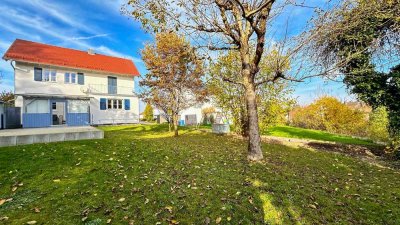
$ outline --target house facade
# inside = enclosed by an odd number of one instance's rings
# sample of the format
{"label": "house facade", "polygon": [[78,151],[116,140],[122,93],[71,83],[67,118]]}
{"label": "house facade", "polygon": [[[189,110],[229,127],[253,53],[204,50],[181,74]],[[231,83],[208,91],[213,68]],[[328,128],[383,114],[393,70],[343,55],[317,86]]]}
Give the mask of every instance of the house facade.
{"label": "house facade", "polygon": [[[211,103],[209,102],[205,102],[207,103],[199,103],[199,104],[186,109],[181,111],[178,117],[179,119],[179,124],[182,125],[193,125],[202,124],[204,119],[203,110],[208,108],[212,108],[216,111],[213,113],[214,119],[223,117],[223,115],[222,110]],[[156,108],[154,108],[153,113],[154,116],[157,122],[158,123],[162,123],[167,122],[162,113]],[[215,122],[219,123],[222,121],[217,121]]]}
{"label": "house facade", "polygon": [[17,97],[15,105],[21,108],[21,120],[23,128],[59,126],[76,126],[110,124],[129,123],[139,123],[139,99],[135,93],[135,85],[134,78],[140,74],[131,60],[98,54],[88,51],[82,51],[17,39],[6,52],[2,59],[9,60],[14,68],[15,87],[14,92]]}

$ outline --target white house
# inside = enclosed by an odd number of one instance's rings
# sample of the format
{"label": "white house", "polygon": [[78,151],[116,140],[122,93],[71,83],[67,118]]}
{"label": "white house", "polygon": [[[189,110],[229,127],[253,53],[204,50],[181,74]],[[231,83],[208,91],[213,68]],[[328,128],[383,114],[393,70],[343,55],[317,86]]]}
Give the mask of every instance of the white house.
{"label": "white house", "polygon": [[[204,103],[201,103],[192,107],[191,107],[181,111],[179,115],[179,121],[180,125],[193,125],[200,124],[202,123],[204,118],[203,111],[204,109],[209,108],[213,108],[216,110],[215,113],[215,117],[217,117],[217,115],[222,115],[222,110],[217,107],[215,107],[212,103],[208,102]],[[158,122],[163,122],[166,121],[162,119],[162,114],[156,107],[153,111],[154,116],[156,117]]]}
{"label": "white house", "polygon": [[139,99],[134,92],[135,88],[134,79],[139,73],[132,60],[98,54],[91,51],[82,51],[39,43],[16,39],[2,58],[8,60],[14,68],[16,104],[21,110],[23,127],[75,126],[123,123],[137,123],[139,119]]}

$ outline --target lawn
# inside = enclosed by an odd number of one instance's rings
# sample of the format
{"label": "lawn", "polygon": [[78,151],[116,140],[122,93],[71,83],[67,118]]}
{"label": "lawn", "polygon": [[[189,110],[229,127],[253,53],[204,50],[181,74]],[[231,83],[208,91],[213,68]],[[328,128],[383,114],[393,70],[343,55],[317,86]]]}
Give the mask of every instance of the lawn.
{"label": "lawn", "polygon": [[317,130],[307,129],[295,127],[285,126],[275,126],[268,129],[264,134],[279,137],[306,139],[314,140],[327,141],[346,144],[367,145],[375,145],[371,140],[367,140],[356,138],[349,136],[339,135]]}
{"label": "lawn", "polygon": [[40,224],[132,224],[328,224],[400,224],[400,176],[399,171],[378,167],[344,155],[269,144],[263,144],[265,160],[260,163],[249,163],[246,159],[246,142],[230,136],[217,136],[203,130],[186,130],[177,138],[172,137],[165,126],[154,125],[142,126],[126,126],[104,127],[105,139],[0,148],[0,199],[7,200],[0,207],[0,224],[25,224],[29,221],[35,221]]}

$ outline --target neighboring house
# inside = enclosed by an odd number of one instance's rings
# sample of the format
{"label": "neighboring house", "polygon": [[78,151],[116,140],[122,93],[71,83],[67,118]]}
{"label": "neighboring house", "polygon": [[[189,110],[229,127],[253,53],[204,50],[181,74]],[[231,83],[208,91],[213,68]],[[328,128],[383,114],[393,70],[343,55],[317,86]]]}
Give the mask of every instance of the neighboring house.
{"label": "neighboring house", "polygon": [[124,123],[137,123],[139,119],[139,99],[134,92],[134,77],[138,76],[139,72],[131,60],[98,54],[91,51],[82,51],[39,43],[17,39],[10,47],[2,58],[5,60],[9,60],[14,68],[15,80],[15,93],[17,97],[15,105],[22,108],[22,127],[47,127],[58,125],[76,126]]}
{"label": "neighboring house", "polygon": [[[180,123],[182,125],[192,125],[201,124],[203,121],[203,109],[213,107],[216,109],[216,114],[221,114],[221,110],[215,107],[210,103],[203,103],[205,104],[200,104],[196,106],[191,107],[182,111],[179,115]],[[162,123],[167,122],[158,109],[154,108],[154,109],[153,113],[156,118],[158,123]]]}

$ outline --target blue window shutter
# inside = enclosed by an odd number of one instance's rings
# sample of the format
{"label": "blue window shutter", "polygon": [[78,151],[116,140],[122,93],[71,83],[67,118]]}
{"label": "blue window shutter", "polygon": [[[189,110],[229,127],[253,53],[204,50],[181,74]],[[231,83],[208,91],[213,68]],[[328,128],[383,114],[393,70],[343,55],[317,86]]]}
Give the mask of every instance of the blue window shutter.
{"label": "blue window shutter", "polygon": [[82,73],[78,73],[78,84],[83,85],[84,85],[84,74]]}
{"label": "blue window shutter", "polygon": [[35,67],[34,70],[34,80],[37,81],[42,81],[42,68],[39,68]]}
{"label": "blue window shutter", "polygon": [[106,110],[106,105],[107,99],[105,98],[100,98],[100,110]]}
{"label": "blue window shutter", "polygon": [[130,100],[129,99],[125,99],[124,103],[125,101],[125,110],[130,110]]}

